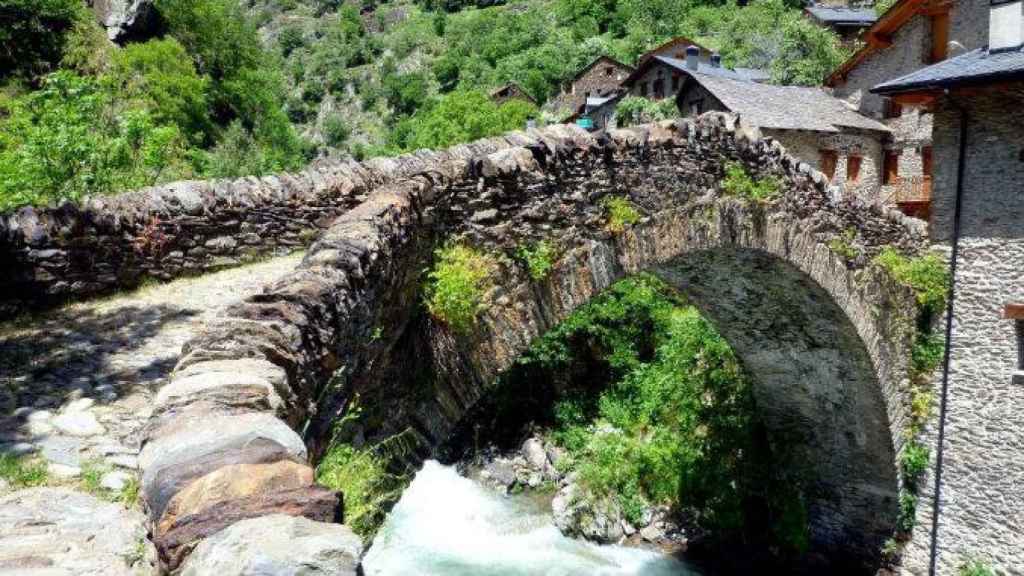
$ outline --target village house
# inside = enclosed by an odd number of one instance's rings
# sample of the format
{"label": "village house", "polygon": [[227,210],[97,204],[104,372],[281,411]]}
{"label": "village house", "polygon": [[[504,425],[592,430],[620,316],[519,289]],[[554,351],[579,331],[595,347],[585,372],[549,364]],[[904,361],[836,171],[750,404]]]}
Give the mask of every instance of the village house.
{"label": "village house", "polygon": [[710,75],[750,82],[766,82],[769,78],[769,74],[760,70],[741,68],[732,69],[724,67],[718,54],[711,53],[705,62],[703,55],[704,51],[699,46],[691,45],[685,48],[681,59],[652,52],[641,59],[636,70],[624,81],[623,86],[632,95],[657,100],[678,95],[685,73],[697,71]]}
{"label": "village house", "polygon": [[[914,573],[931,573],[956,574],[969,557],[985,563],[995,573],[1019,573],[1024,542],[1024,449],[1024,276],[1024,25],[1024,4],[1019,0],[994,0],[985,9],[985,34],[979,38],[974,31],[977,2],[962,1],[952,6],[949,15],[951,36],[979,47],[876,86],[863,98],[882,99],[902,107],[927,110],[934,161],[932,195],[931,238],[950,247],[953,292],[948,327],[949,370],[943,377],[940,420],[941,482],[932,496],[940,513],[935,523],[925,527],[936,535],[935,549],[912,545],[904,557],[904,567]],[[958,458],[959,451],[980,447],[1000,458]],[[972,526],[970,534],[953,534],[945,526]]]}
{"label": "village house", "polygon": [[620,93],[622,82],[633,72],[634,68],[603,54],[577,73],[563,88],[560,94],[547,102],[543,109],[558,118],[559,121],[568,122],[574,121],[578,116],[584,113],[588,98],[606,98]]}
{"label": "village house", "polygon": [[823,173],[830,179],[838,195],[855,195],[870,201],[877,200],[883,144],[889,136],[889,128],[876,120],[859,114],[819,87],[781,86],[753,82],[731,74],[723,74],[713,68],[683,71],[676,101],[682,115],[697,115],[709,111],[724,111],[738,114],[742,125],[759,129],[761,134],[778,140],[792,154]]}
{"label": "village house", "polygon": [[882,95],[873,94],[868,90],[881,82],[915,71],[964,51],[981,47],[987,39],[987,0],[899,0],[863,34],[864,45],[824,81],[832,90],[833,95],[844,100],[864,115],[880,121],[891,129],[893,135],[883,148],[881,199],[887,203],[894,203],[907,213],[927,220],[930,208],[930,193],[935,162],[932,143],[932,113],[916,105],[902,105]]}
{"label": "village house", "polygon": [[805,15],[818,25],[830,28],[838,34],[844,43],[849,44],[854,43],[862,32],[876,22],[878,16],[871,5],[861,7],[833,6],[822,4],[813,4],[804,8]]}
{"label": "village house", "polygon": [[516,83],[510,83],[496,89],[489,94],[492,101],[499,105],[511,100],[520,100],[537,106],[537,101]]}

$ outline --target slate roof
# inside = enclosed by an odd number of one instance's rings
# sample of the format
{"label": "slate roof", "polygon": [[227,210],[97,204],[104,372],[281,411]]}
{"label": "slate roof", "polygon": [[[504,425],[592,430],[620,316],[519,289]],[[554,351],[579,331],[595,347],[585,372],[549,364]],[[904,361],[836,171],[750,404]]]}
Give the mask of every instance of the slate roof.
{"label": "slate roof", "polygon": [[836,133],[848,128],[885,132],[890,132],[889,128],[877,121],[862,115],[849,108],[843,101],[833,97],[820,88],[812,87],[769,85],[705,74],[701,71],[689,74],[731,111],[739,114],[744,122],[761,128],[774,129],[801,130]]}
{"label": "slate roof", "polygon": [[981,84],[1009,80],[1024,80],[1024,46],[1006,50],[990,51],[986,48],[980,48],[946,60],[876,86],[870,90],[874,93],[887,94]]}
{"label": "slate roof", "polygon": [[[771,77],[766,71],[747,68],[737,68],[731,69],[723,67],[718,67],[705,63],[699,63],[697,72],[707,75],[749,82],[755,82],[767,80]],[[654,56],[652,60],[658,61],[667,65],[680,71],[689,73],[693,71],[688,68],[686,61],[668,57],[660,56]],[[634,76],[639,75],[634,72]]]}
{"label": "slate roof", "polygon": [[804,10],[820,22],[831,25],[863,26],[864,27],[870,26],[875,23],[878,17],[874,9],[870,8],[863,9],[857,8],[814,6],[809,6]]}

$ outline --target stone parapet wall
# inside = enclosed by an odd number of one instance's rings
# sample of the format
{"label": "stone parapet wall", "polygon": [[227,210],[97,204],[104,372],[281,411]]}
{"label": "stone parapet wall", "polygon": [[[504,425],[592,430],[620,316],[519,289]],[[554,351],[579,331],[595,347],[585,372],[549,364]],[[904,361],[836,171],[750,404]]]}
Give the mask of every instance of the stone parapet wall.
{"label": "stone parapet wall", "polygon": [[[162,280],[201,273],[300,248],[307,245],[340,214],[361,203],[373,188],[427,168],[414,154],[401,162],[383,158],[365,162],[321,163],[299,173],[232,180],[179,182],[113,196],[92,198],[51,208],[26,207],[0,217],[0,319],[36,308],[137,286],[146,276]],[[473,153],[492,152],[499,143],[487,140],[472,144]]]}
{"label": "stone parapet wall", "polygon": [[[446,151],[404,156],[388,162],[393,178],[333,222],[311,247],[301,266],[293,274],[227,310],[188,343],[169,383],[160,391],[140,459],[142,497],[154,527],[153,536],[165,567],[191,569],[190,549],[210,535],[244,520],[282,512],[322,523],[345,518],[336,496],[314,484],[307,462],[323,451],[326,432],[358,392],[362,407],[382,415],[371,435],[391,426],[407,426],[423,440],[421,458],[429,455],[531,339],[618,277],[719,248],[751,250],[785,263],[810,294],[821,292],[844,319],[835,340],[851,347],[850,376],[866,379],[842,383],[836,402],[846,421],[860,409],[867,410],[848,437],[850,445],[837,453],[828,441],[808,444],[811,454],[833,449],[822,486],[847,492],[846,504],[817,495],[815,532],[830,538],[846,534],[852,508],[873,498],[887,498],[872,525],[885,525],[894,509],[896,462],[907,399],[904,384],[913,316],[912,294],[866,268],[867,258],[885,244],[913,253],[924,248],[924,226],[893,211],[852,202],[835,204],[827,196],[824,178],[768,140],[751,140],[727,115],[712,114],[696,119],[613,132],[596,138],[575,127],[562,126],[520,133]],[[497,255],[528,241],[551,240],[562,254],[553,273],[540,285],[531,284],[521,266],[506,258],[476,335],[460,336],[419,314],[421,273],[436,247],[454,237]],[[783,180],[785,195],[764,205],[720,196],[723,161],[741,160],[756,177],[771,174]],[[644,216],[631,230],[618,236],[606,231],[602,199],[610,194],[628,197]],[[824,242],[856,227],[864,254],[853,262],[832,254]],[[877,494],[836,475],[852,474],[878,484]],[[416,369],[438,370],[440,378],[421,380],[412,376]],[[869,466],[858,468],[856,454],[874,454]],[[800,414],[812,414],[818,405],[803,403]]]}

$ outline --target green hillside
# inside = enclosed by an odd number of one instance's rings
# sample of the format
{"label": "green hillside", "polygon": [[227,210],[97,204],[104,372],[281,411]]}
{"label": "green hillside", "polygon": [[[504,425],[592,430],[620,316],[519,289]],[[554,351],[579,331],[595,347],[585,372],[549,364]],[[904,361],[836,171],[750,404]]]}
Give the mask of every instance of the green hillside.
{"label": "green hillside", "polygon": [[329,0],[211,0],[152,0],[161,21],[146,37],[120,47],[109,42],[82,0],[0,0],[0,209],[118,191],[182,178],[234,176],[296,169],[318,156],[363,157],[452,144],[522,127],[527,119],[557,120],[520,101],[496,107],[486,92],[511,80],[521,85],[539,102],[547,101],[575,71],[602,53],[628,62],[671,36],[684,35],[720,51],[727,65],[769,69],[775,82],[815,84],[847,55],[832,33],[811,24],[794,4],[778,0],[762,0],[748,6],[696,0],[522,0],[492,7],[493,1],[431,0],[386,2]]}

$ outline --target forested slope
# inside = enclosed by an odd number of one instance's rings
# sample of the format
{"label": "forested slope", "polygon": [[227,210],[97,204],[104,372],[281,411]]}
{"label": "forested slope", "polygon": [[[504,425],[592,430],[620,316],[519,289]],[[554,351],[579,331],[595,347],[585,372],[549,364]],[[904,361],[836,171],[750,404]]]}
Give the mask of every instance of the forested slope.
{"label": "forested slope", "polygon": [[366,156],[448,145],[522,127],[527,118],[554,121],[526,103],[491,104],[487,92],[507,82],[517,82],[539,102],[547,101],[575,71],[602,53],[632,63],[640,53],[675,35],[684,35],[720,51],[726,64],[769,69],[775,82],[815,84],[846,56],[835,35],[803,18],[797,5],[781,0],[762,0],[745,7],[707,0],[521,0],[493,6],[493,0],[400,0],[389,2],[338,0],[151,0],[156,23],[120,45],[111,43],[83,0],[0,0],[0,209],[120,191],[175,179],[235,176],[296,169],[318,156]]}

